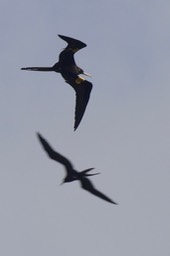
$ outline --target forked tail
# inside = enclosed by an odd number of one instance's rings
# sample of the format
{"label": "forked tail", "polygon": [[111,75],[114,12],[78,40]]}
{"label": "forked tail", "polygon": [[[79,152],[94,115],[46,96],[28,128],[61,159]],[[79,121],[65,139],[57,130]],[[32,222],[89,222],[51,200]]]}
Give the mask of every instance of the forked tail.
{"label": "forked tail", "polygon": [[87,177],[88,176],[92,176],[100,174],[101,173],[95,173],[91,174],[87,173],[95,168],[90,168],[85,170],[84,170],[79,173],[83,174],[81,175]]}

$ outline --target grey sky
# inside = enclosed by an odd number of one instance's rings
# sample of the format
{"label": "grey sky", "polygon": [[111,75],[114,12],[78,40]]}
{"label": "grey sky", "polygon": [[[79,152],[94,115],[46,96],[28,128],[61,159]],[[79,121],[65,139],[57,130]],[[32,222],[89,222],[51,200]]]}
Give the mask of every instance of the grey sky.
{"label": "grey sky", "polygon": [[[170,35],[169,31],[170,19],[170,2],[165,0],[137,1],[133,0],[83,1],[55,1],[25,0],[6,1],[0,0],[0,47],[1,51],[0,66],[0,114],[1,118],[0,149],[0,255],[26,256],[35,255],[47,256],[61,255],[101,256],[105,255],[128,256],[159,255],[170,256],[170,220],[170,203],[170,162],[169,158],[170,148],[170,97]],[[77,64],[94,77],[90,79],[94,85],[90,101],[83,119],[77,131],[73,133],[73,123],[75,96],[71,87],[65,83],[59,74],[19,71],[22,66],[52,66],[58,59],[58,54],[67,44],[56,35],[61,34],[82,40],[87,46],[75,55]],[[48,159],[36,137],[37,130],[41,133],[57,151],[63,154],[71,160],[77,170],[95,167],[95,172],[101,172],[101,175],[91,178],[97,188],[119,203],[117,207],[97,198],[82,190],[77,182],[59,186],[64,174],[63,166]]]}

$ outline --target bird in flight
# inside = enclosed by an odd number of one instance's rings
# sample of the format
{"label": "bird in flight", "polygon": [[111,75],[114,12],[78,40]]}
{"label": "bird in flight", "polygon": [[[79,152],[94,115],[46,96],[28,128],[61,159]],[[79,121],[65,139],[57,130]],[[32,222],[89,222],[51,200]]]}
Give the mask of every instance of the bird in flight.
{"label": "bird in flight", "polygon": [[100,173],[96,173],[90,174],[89,172],[95,168],[90,168],[79,172],[75,170],[72,164],[68,159],[57,152],[53,150],[53,149],[49,144],[42,136],[41,134],[37,133],[37,135],[44,149],[50,158],[58,162],[63,165],[64,165],[66,171],[66,175],[61,184],[74,181],[76,180],[80,181],[81,187],[94,195],[108,202],[114,204],[118,204],[111,199],[95,188],[89,178],[86,177],[93,176],[98,174]]}
{"label": "bird in flight", "polygon": [[58,35],[60,38],[67,42],[67,46],[66,47],[59,55],[59,61],[51,67],[29,67],[21,68],[21,70],[38,71],[53,71],[61,74],[65,81],[66,82],[74,89],[76,94],[75,115],[74,126],[74,130],[76,130],[80,123],[82,119],[87,106],[92,88],[92,83],[79,76],[81,74],[85,75],[90,76],[90,75],[84,72],[81,68],[76,65],[74,58],[74,54],[81,49],[87,46],[86,45],[86,44],[76,39],[61,35]]}

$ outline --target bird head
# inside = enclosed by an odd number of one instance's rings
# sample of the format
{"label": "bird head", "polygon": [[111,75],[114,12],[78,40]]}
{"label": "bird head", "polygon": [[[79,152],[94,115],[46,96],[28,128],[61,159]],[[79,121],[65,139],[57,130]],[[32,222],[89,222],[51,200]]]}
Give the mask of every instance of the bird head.
{"label": "bird head", "polygon": [[64,185],[63,184],[68,182],[67,178],[64,178],[60,184],[60,185]]}
{"label": "bird head", "polygon": [[82,74],[89,77],[93,77],[91,75],[85,72],[84,71],[84,70],[78,67],[77,67],[79,75],[80,74]]}
{"label": "bird head", "polygon": [[68,177],[65,177],[62,181],[60,185],[63,185],[65,183],[73,181]]}

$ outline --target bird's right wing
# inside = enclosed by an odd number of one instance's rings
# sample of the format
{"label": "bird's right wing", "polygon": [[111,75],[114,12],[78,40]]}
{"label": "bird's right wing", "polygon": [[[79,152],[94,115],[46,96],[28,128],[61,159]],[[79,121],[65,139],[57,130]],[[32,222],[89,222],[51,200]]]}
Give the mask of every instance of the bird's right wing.
{"label": "bird's right wing", "polygon": [[53,149],[45,139],[38,133],[37,134],[37,135],[44,149],[47,153],[50,158],[62,164],[66,167],[66,169],[70,171],[71,170],[73,169],[72,163],[66,158],[57,152],[53,150]]}
{"label": "bird's right wing", "polygon": [[73,51],[74,52],[75,52],[87,46],[86,44],[79,40],[69,37],[61,35],[58,35],[59,37],[68,43],[67,47],[64,49],[69,49]]}
{"label": "bird's right wing", "polygon": [[65,36],[61,35],[58,35],[60,38],[67,42],[68,45],[66,47],[59,55],[59,59],[60,65],[65,66],[71,65],[75,65],[75,61],[73,56],[76,52],[85,47],[87,45],[79,40]]}
{"label": "bird's right wing", "polygon": [[80,123],[82,119],[84,114],[90,97],[91,91],[93,86],[92,83],[79,76],[68,73],[61,73],[61,74],[67,83],[70,84],[75,91],[76,95],[75,114],[74,130],[76,130]]}
{"label": "bird's right wing", "polygon": [[100,191],[96,190],[91,181],[87,178],[84,177],[80,179],[81,185],[81,187],[94,195],[104,200],[113,204],[118,204],[116,203],[111,199],[102,193]]}

